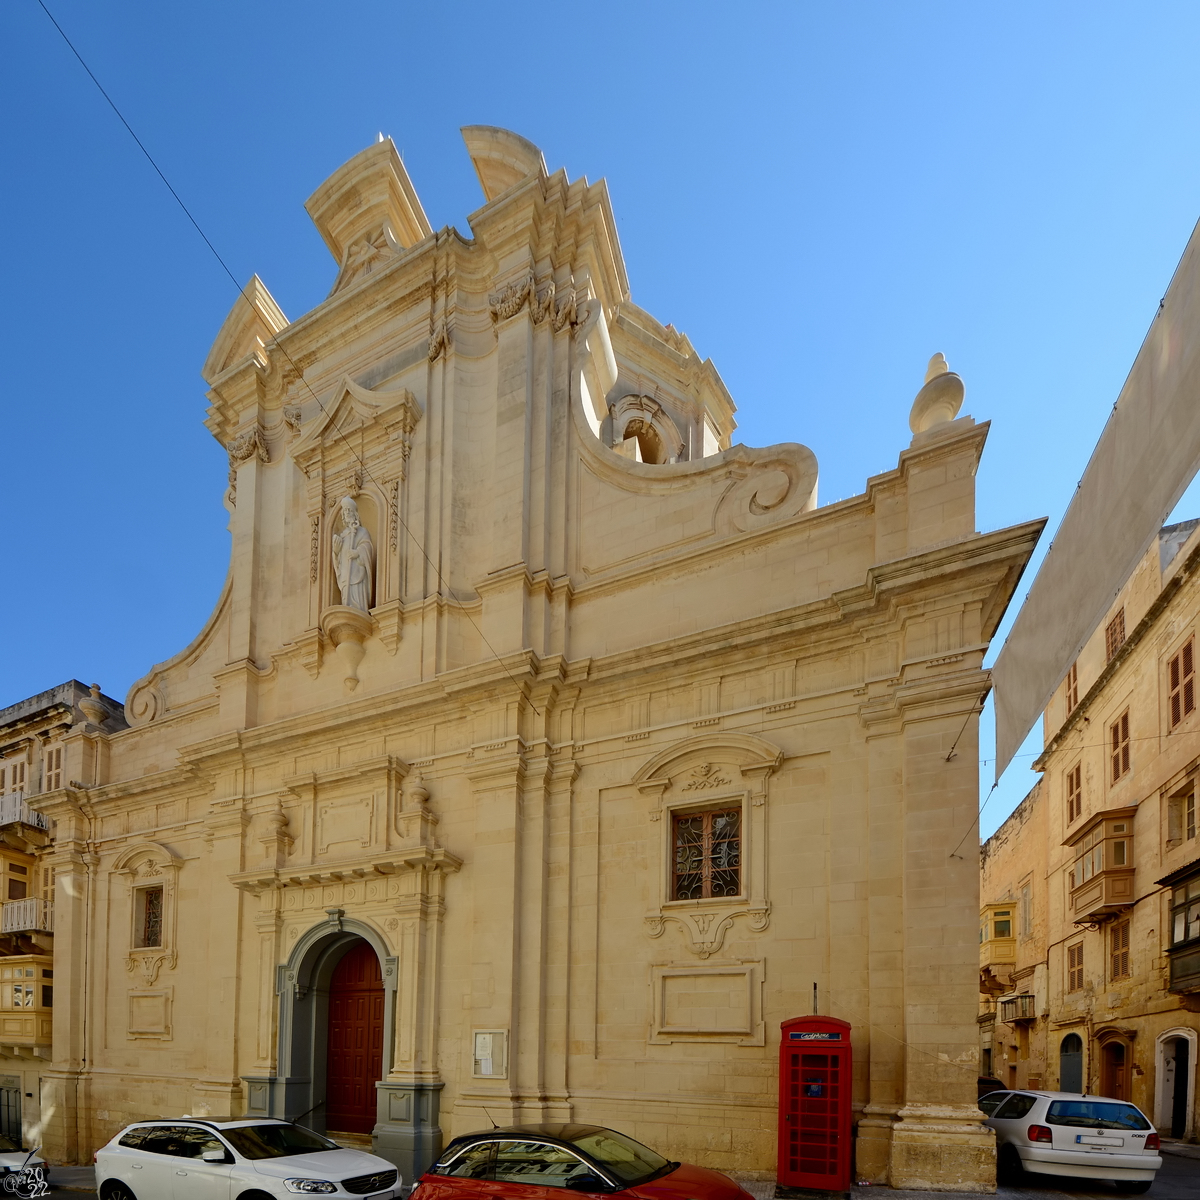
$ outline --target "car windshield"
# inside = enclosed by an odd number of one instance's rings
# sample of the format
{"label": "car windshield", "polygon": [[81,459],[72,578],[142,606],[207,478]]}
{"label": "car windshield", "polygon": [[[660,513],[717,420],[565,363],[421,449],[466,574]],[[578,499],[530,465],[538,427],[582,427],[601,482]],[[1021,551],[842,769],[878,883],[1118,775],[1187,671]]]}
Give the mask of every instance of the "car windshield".
{"label": "car windshield", "polygon": [[1082,1100],[1055,1100],[1049,1105],[1045,1119],[1048,1124],[1092,1128],[1147,1130],[1151,1128],[1150,1123],[1136,1107],[1121,1102]]}
{"label": "car windshield", "polygon": [[220,1131],[242,1157],[253,1160],[283,1157],[319,1151],[334,1150],[339,1148],[336,1143],[303,1127],[291,1124],[265,1124],[224,1129]]}
{"label": "car windshield", "polygon": [[593,1130],[568,1140],[627,1185],[642,1182],[674,1165],[670,1161],[645,1146],[613,1130]]}

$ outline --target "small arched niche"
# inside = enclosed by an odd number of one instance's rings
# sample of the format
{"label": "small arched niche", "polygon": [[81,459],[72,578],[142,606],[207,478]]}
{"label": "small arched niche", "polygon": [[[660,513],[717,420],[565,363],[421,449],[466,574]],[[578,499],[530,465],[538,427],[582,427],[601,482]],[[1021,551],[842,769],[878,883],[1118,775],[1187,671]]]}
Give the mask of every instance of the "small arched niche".
{"label": "small arched niche", "polygon": [[638,395],[627,395],[613,403],[610,409],[613,449],[637,461],[652,464],[668,464],[683,460],[686,443],[674,421],[661,405],[651,397]]}

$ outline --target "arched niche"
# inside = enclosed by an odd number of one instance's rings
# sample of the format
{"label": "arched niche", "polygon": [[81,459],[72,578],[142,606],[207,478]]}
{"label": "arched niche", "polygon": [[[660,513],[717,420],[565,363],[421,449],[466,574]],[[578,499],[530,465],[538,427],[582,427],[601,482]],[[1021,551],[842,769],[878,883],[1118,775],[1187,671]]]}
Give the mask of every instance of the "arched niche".
{"label": "arched niche", "polygon": [[621,452],[627,442],[636,441],[641,462],[651,464],[668,464],[683,460],[686,456],[686,442],[674,421],[659,402],[650,397],[641,395],[625,395],[610,406],[611,446]]}

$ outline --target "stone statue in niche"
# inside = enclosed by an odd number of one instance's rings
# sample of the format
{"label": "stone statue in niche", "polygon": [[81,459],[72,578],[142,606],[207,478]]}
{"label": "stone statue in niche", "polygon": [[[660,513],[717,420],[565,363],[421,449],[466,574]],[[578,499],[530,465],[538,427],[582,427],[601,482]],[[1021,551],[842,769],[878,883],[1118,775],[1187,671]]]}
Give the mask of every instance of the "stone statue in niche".
{"label": "stone statue in niche", "polygon": [[347,495],[341,500],[342,532],[334,534],[332,539],[334,570],[343,605],[368,614],[371,606],[375,554],[370,535],[360,522],[356,501]]}

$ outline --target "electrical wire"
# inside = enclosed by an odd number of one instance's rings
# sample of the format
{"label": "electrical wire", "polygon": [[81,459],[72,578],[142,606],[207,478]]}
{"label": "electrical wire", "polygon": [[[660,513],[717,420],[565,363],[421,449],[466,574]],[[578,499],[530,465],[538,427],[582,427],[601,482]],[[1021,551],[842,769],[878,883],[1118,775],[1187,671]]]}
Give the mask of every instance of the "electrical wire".
{"label": "electrical wire", "polygon": [[[44,0],[36,1],[126,130],[237,290],[241,298],[253,308],[244,286],[240,284],[221,255],[135,131],[47,6]],[[463,603],[448,586],[440,570],[397,510],[394,517],[435,575],[442,593],[455,602],[497,662],[520,691],[521,686]],[[328,411],[282,343],[276,337],[274,344],[295,371],[299,382],[305,387],[323,413],[328,417]],[[361,469],[365,477],[379,487],[379,482],[372,475],[365,461],[335,423],[333,428]],[[535,713],[540,716],[542,712],[527,694],[526,699]]]}

